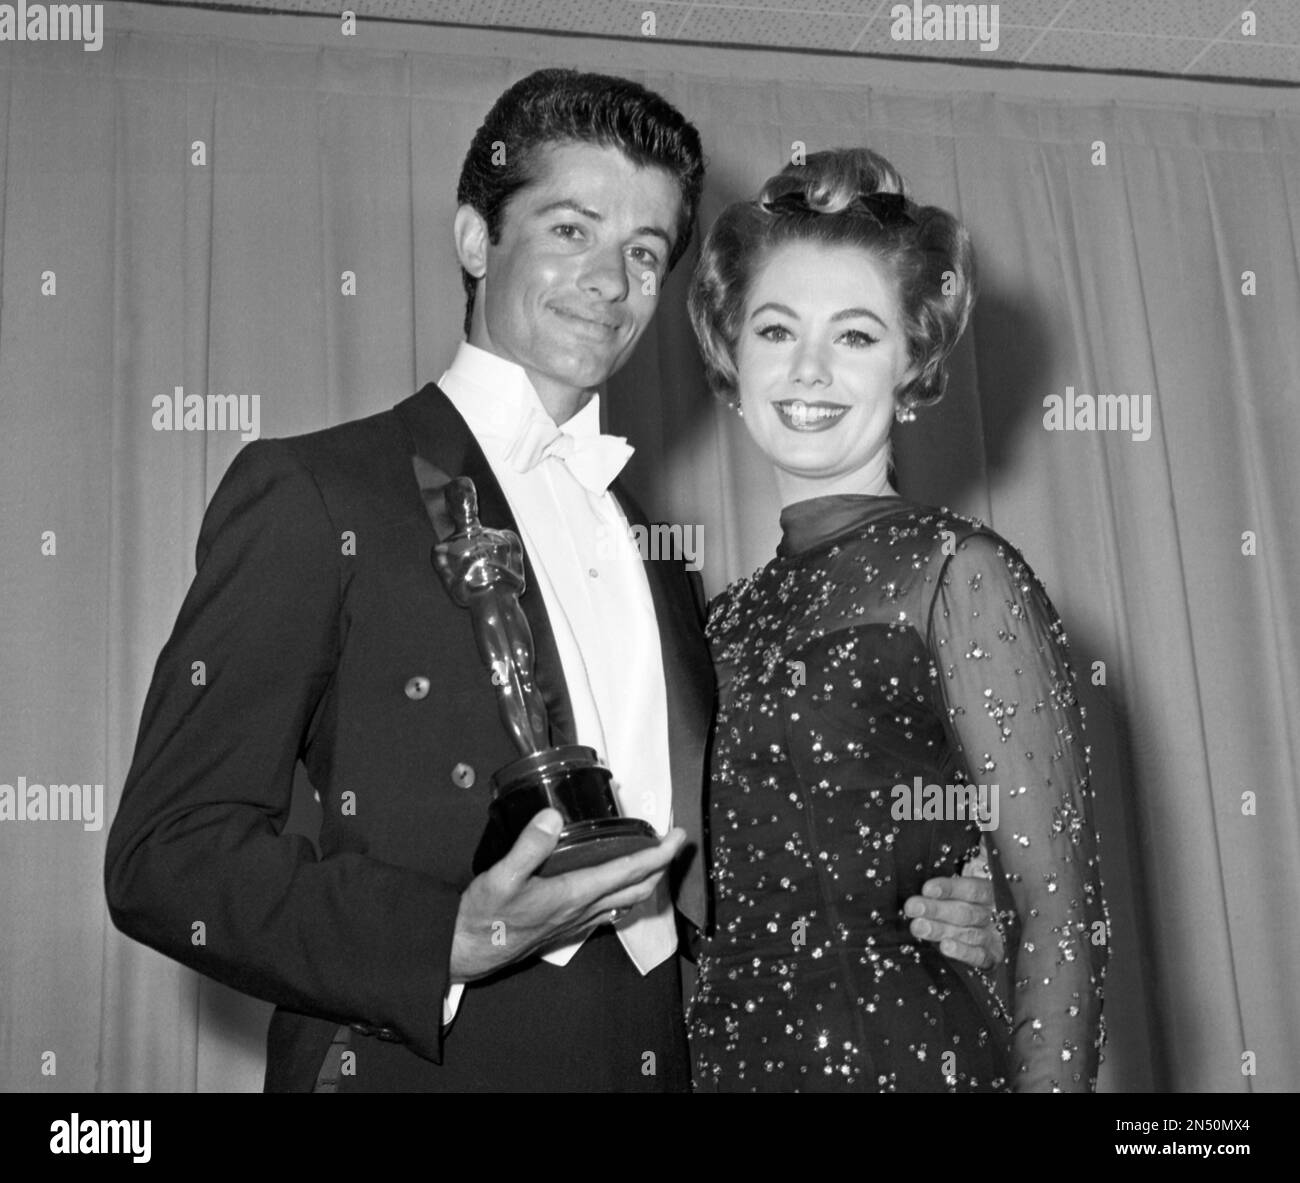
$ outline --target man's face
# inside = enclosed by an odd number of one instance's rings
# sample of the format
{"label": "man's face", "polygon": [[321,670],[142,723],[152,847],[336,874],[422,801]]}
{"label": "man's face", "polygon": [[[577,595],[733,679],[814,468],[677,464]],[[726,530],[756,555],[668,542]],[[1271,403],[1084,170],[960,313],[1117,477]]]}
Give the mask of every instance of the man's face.
{"label": "man's face", "polygon": [[592,390],[625,364],[655,311],[680,211],[680,190],[667,170],[638,167],[618,150],[570,142],[542,146],[535,157],[535,179],[512,197],[506,208],[498,244],[488,243],[481,217],[465,206],[457,215],[457,237],[462,263],[480,278],[469,341],[523,367],[553,417],[562,420],[579,410]]}

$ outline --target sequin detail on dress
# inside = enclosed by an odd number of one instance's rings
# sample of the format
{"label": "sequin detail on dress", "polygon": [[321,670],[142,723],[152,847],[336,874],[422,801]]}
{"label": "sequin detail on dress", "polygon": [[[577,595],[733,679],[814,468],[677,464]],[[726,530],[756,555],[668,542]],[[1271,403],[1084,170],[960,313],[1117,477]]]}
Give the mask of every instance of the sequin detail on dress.
{"label": "sequin detail on dress", "polygon": [[[1100,1017],[1107,933],[1091,816],[1088,754],[1062,624],[1031,570],[1011,545],[973,520],[892,498],[842,495],[798,503],[782,513],[783,541],[773,562],[727,589],[712,605],[707,630],[718,674],[719,706],[711,768],[710,833],[716,927],[699,949],[699,984],[688,1024],[697,1090],[1082,1091],[1094,1086],[1103,1034]],[[916,786],[997,786],[997,827],[987,834],[996,873],[1004,874],[1020,919],[1014,1016],[1007,1016],[985,976],[911,936],[901,905],[929,878],[957,874],[981,840],[976,817],[950,809],[899,816],[918,802]]]}

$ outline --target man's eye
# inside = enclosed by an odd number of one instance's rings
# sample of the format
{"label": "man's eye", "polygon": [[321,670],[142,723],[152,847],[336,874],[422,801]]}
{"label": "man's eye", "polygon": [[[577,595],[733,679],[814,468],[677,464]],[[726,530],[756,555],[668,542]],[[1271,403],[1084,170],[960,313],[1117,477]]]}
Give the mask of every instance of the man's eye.
{"label": "man's eye", "polygon": [[841,339],[854,348],[861,348],[876,344],[879,339],[861,330],[851,329],[841,335]]}
{"label": "man's eye", "polygon": [[572,240],[581,236],[581,228],[574,224],[561,224],[554,227],[554,232],[561,237]]}
{"label": "man's eye", "polygon": [[777,324],[761,327],[756,334],[770,341],[777,342],[784,341],[788,339],[790,335],[788,330],[784,326]]}

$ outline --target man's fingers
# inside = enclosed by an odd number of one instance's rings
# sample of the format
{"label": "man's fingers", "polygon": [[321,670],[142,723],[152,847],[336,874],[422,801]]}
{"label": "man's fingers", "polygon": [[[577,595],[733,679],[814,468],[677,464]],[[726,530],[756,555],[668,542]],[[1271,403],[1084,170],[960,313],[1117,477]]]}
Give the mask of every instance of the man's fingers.
{"label": "man's fingers", "polygon": [[489,872],[496,872],[504,878],[507,890],[512,891],[535,872],[554,850],[560,832],[563,827],[563,819],[558,810],[547,808],[538,812],[524,828],[512,848]]}
{"label": "man's fingers", "polygon": [[631,908],[651,898],[654,894],[667,871],[662,870],[637,884],[606,895],[593,903],[591,910],[593,914],[598,915],[612,910]]}
{"label": "man's fingers", "polygon": [[592,904],[605,896],[635,885],[664,870],[680,850],[685,840],[685,831],[674,827],[655,847],[592,867],[574,871],[555,877],[554,882],[563,886],[580,909],[584,912]]}
{"label": "man's fingers", "polygon": [[971,965],[981,970],[997,963],[986,947],[985,930],[959,927],[924,919],[916,919],[911,922],[910,931],[919,938],[938,944],[940,951],[951,958]]}
{"label": "man's fingers", "polygon": [[[627,907],[648,897],[685,841],[685,832],[675,828],[654,847],[600,865],[545,878],[535,876],[536,871],[554,849],[562,820],[557,810],[549,809],[539,812],[524,829],[511,851],[481,877],[497,905],[515,916],[514,923],[533,933],[532,946],[561,944],[584,934],[614,907]],[[598,901],[604,908],[593,907]]]}
{"label": "man's fingers", "polygon": [[925,898],[912,896],[905,902],[904,913],[910,920],[910,932],[920,939],[938,943],[941,951],[957,960],[985,970],[1000,964],[1004,955],[1002,939],[994,923],[992,883],[967,878],[930,880],[924,886]]}
{"label": "man's fingers", "polygon": [[932,901],[924,912],[927,918],[950,925],[972,928],[981,928],[991,920],[992,913],[989,908],[959,901]]}
{"label": "man's fingers", "polygon": [[641,882],[605,896],[596,901],[578,918],[559,929],[548,941],[554,944],[564,944],[586,934],[599,925],[617,921],[629,909],[652,898],[666,871],[661,870]]}
{"label": "man's fingers", "polygon": [[988,962],[978,967],[982,969],[989,968],[1001,965],[1004,959],[1005,953],[1004,941],[1001,932],[996,928],[992,928],[988,940]]}
{"label": "man's fingers", "polygon": [[953,960],[968,964],[977,969],[986,969],[990,963],[987,952],[982,948],[959,942],[945,939],[940,944],[940,951]]}
{"label": "man's fingers", "polygon": [[929,919],[918,919],[911,923],[910,930],[916,935],[933,942],[950,941],[969,946],[986,949],[986,929],[953,925]]}
{"label": "man's fingers", "polygon": [[956,900],[923,899],[919,897],[909,897],[904,906],[904,913],[909,919],[926,918],[948,925],[980,928],[989,924],[993,914],[991,909],[980,905]]}
{"label": "man's fingers", "polygon": [[923,885],[922,894],[929,899],[942,899],[961,900],[991,907],[994,901],[993,886],[991,880],[960,876],[930,879]]}

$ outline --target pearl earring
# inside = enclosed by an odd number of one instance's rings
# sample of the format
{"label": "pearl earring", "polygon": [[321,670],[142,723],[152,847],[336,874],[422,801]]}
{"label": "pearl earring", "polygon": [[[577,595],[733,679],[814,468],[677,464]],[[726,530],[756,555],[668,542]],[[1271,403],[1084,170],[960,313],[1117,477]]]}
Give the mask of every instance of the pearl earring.
{"label": "pearl earring", "polygon": [[914,422],[917,418],[915,408],[904,404],[900,404],[895,411],[896,420],[900,423],[907,423]]}

